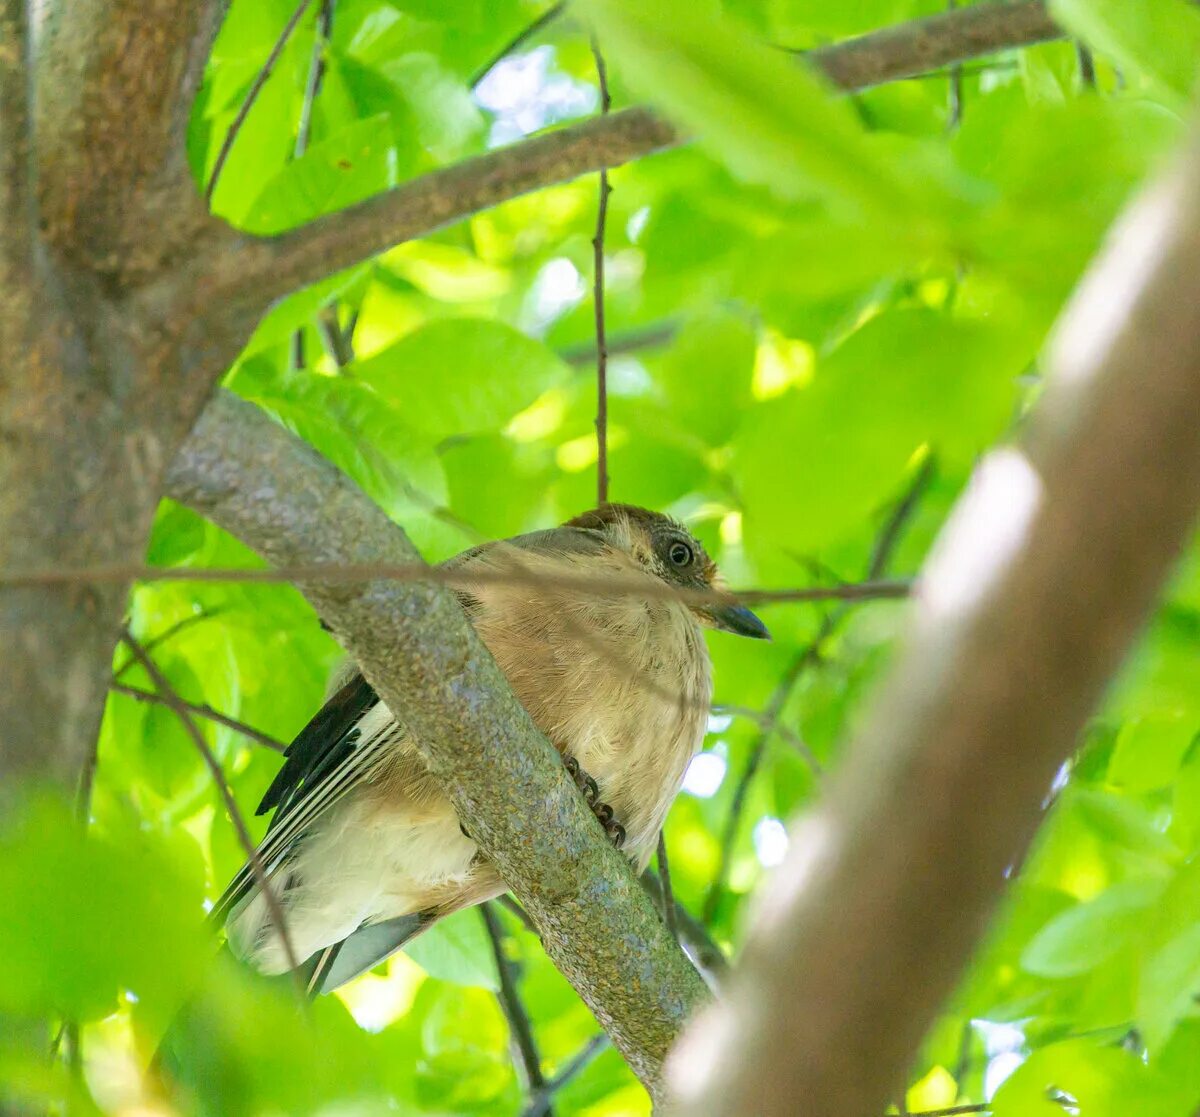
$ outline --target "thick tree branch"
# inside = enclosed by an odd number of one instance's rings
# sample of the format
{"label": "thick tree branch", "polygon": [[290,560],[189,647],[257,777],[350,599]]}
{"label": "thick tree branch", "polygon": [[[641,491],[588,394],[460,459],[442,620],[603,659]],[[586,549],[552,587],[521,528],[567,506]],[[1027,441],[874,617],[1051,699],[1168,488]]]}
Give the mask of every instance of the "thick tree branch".
{"label": "thick tree branch", "polygon": [[[519,704],[448,589],[427,583],[375,582],[356,584],[302,583],[300,587],[406,727],[468,827],[536,923],[549,955],[574,985],[653,1096],[661,1092],[661,1060],[690,1010],[705,997],[704,985],[665,927],[625,861],[608,842],[553,751]],[[412,562],[418,557],[407,537],[352,482],[252,406],[222,392],[206,411],[169,472],[168,493],[233,532],[273,563]]]}
{"label": "thick tree branch", "polygon": [[1004,869],[1025,849],[1038,822],[1042,797],[1142,624],[1192,525],[1200,498],[1200,148],[1197,135],[1180,163],[1127,213],[1066,313],[1049,352],[1049,384],[1022,447],[996,451],[983,465],[930,558],[905,646],[819,809],[793,827],[791,851],[764,897],[739,971],[719,1008],[703,1016],[671,1057],[677,1114],[791,1114],[799,1097],[809,1117],[881,1112],[982,932],[1004,884]]}
{"label": "thick tree branch", "polygon": [[1064,33],[1050,17],[1044,0],[991,0],[919,20],[911,21],[819,49],[809,55],[835,85],[847,90],[856,90],[917,75],[1006,49],[1023,47],[1062,37]]}
{"label": "thick tree branch", "polygon": [[27,21],[27,0],[4,0],[0,7],[0,314],[11,300],[10,293],[28,284],[31,271],[31,253],[35,222],[32,195],[30,114],[31,110],[31,72],[29,54],[29,29]]}
{"label": "thick tree branch", "polygon": [[[531,191],[629,161],[682,141],[675,128],[644,108],[632,108],[549,133],[424,176],[377,197],[276,238],[254,239],[226,229],[214,232],[206,249],[211,272],[203,286],[208,296],[266,305],[273,299],[406,240],[423,236],[469,215]],[[823,70],[835,85],[850,91],[912,75],[934,67],[1058,36],[1063,33],[1049,20],[1043,0],[1016,0],[974,6],[877,32],[808,53],[807,58]]]}
{"label": "thick tree branch", "polygon": [[151,273],[186,245],[207,219],[187,166],[185,143],[192,102],[225,7],[225,0],[59,0],[51,4],[38,36],[36,96],[39,175],[45,236],[67,258],[94,270],[136,279]]}

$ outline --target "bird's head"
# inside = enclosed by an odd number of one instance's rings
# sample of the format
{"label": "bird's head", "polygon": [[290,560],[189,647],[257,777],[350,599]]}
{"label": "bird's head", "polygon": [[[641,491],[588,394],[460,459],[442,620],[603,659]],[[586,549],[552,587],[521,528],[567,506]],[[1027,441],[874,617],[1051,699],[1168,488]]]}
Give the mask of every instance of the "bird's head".
{"label": "bird's head", "polygon": [[[564,526],[582,528],[598,532],[612,546],[628,552],[650,573],[672,586],[685,590],[723,592],[726,588],[716,565],[693,535],[679,523],[664,515],[634,505],[606,503],[568,521]],[[768,630],[753,612],[735,601],[716,601],[710,602],[690,602],[688,606],[702,625],[752,638],[769,639]]]}

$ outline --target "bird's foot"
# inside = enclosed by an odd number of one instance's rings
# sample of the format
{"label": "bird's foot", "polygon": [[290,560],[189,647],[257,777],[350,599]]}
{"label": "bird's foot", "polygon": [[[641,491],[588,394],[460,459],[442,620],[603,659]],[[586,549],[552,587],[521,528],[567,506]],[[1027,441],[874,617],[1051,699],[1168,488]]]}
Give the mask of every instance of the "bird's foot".
{"label": "bird's foot", "polygon": [[613,809],[607,804],[599,801],[599,789],[595,780],[583,770],[576,759],[572,757],[564,757],[564,765],[606,833],[616,848],[620,849],[625,841],[626,833],[624,828],[615,818]]}

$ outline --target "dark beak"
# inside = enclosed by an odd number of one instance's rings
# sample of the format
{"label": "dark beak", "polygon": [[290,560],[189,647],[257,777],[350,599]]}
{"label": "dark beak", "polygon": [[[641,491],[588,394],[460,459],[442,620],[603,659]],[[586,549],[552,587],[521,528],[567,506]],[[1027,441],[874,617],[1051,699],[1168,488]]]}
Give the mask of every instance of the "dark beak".
{"label": "dark beak", "polygon": [[748,608],[739,604],[734,603],[727,605],[716,605],[707,610],[715,628],[741,636],[758,639],[770,639],[770,634],[763,622]]}

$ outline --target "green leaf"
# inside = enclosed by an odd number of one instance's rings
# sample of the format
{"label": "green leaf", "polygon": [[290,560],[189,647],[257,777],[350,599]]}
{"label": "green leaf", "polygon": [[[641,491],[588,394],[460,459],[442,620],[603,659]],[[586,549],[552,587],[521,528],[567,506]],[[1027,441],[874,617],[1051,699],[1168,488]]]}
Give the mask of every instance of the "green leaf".
{"label": "green leaf", "polygon": [[1080,1040],[1075,1040],[1052,1045],[1031,1055],[996,1092],[991,1104],[993,1117],[1062,1117],[1064,1107],[1053,1099],[1059,1091],[1067,1094],[1077,1105],[1076,1112],[1087,1117],[1122,1117],[1130,1111],[1120,1108],[1132,1096],[1138,1096],[1137,1089],[1146,1071],[1136,1056],[1119,1048]]}
{"label": "green leaf", "polygon": [[1184,99],[1189,98],[1194,88],[1200,55],[1200,12],[1186,0],[1138,0],[1137,4],[1122,0],[1051,0],[1050,9],[1054,18],[1070,31],[1098,50],[1111,56],[1119,66],[1144,73],[1162,90]]}
{"label": "green leaf", "polygon": [[267,183],[243,220],[243,225],[248,231],[262,235],[276,234],[315,218],[344,208],[395,185],[397,181],[396,162],[389,117],[382,115],[355,123],[334,137],[313,146],[299,159],[289,163]]}
{"label": "green leaf", "polygon": [[1140,793],[1167,786],[1175,777],[1191,743],[1196,736],[1197,724],[1194,719],[1162,712],[1155,712],[1144,717],[1132,719],[1122,726],[1108,767],[1108,781],[1132,793]]}
{"label": "green leaf", "polygon": [[434,321],[409,333],[397,343],[356,365],[354,375],[377,390],[434,441],[455,435],[497,430],[536,400],[545,390],[569,376],[563,361],[541,343],[500,322],[479,318],[451,318]]}
{"label": "green leaf", "polygon": [[1158,880],[1140,880],[1112,886],[1094,899],[1066,911],[1052,919],[1030,942],[1021,956],[1021,965],[1027,972],[1049,978],[1064,978],[1089,972],[1113,956],[1133,937],[1145,919],[1148,910],[1163,893],[1165,882]]}
{"label": "green leaf", "polygon": [[129,830],[117,835],[85,834],[61,803],[34,802],[7,818],[0,834],[0,893],[5,897],[6,915],[0,922],[0,1012],[63,1014],[81,1020],[96,1019],[113,1011],[120,991],[133,990],[162,1021],[198,976],[210,952],[204,927],[199,881],[186,879],[177,860],[149,830]]}
{"label": "green leaf", "polygon": [[734,21],[717,16],[713,4],[666,0],[649,5],[632,0],[587,0],[579,5],[596,25],[603,46],[621,64],[623,77],[640,93],[661,106],[682,125],[693,132],[737,174],[793,197],[817,190],[834,205],[847,206],[874,218],[899,220],[910,217],[934,199],[918,202],[896,168],[878,156],[846,102],[836,99],[822,80],[775,48],[762,43]]}
{"label": "green leaf", "polygon": [[404,947],[404,952],[431,976],[458,985],[481,987],[495,991],[499,989],[499,979],[490,941],[478,911],[466,910],[445,918]]}
{"label": "green leaf", "polygon": [[1002,431],[1016,400],[1016,376],[1029,358],[1018,339],[985,322],[951,318],[928,311],[903,311],[880,315],[849,337],[818,369],[811,384],[756,407],[736,441],[733,471],[755,530],[803,553],[833,544],[867,519],[874,509],[893,494],[914,451],[929,443],[942,460],[965,462],[986,448]]}
{"label": "green leaf", "polygon": [[724,445],[737,427],[750,401],[757,342],[756,332],[743,316],[719,309],[685,324],[661,363],[656,379],[663,389],[672,417],[688,431],[714,446]]}

